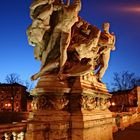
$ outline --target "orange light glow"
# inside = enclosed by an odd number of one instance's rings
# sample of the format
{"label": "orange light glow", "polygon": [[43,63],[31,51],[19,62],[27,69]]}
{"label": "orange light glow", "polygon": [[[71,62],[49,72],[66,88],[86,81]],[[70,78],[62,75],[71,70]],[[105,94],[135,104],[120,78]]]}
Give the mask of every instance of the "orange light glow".
{"label": "orange light glow", "polygon": [[8,103],[8,107],[12,106],[10,105],[12,104]]}
{"label": "orange light glow", "polygon": [[133,12],[140,13],[140,7],[126,7],[122,9],[124,10],[123,11],[129,12]]}
{"label": "orange light glow", "polygon": [[110,105],[115,106],[115,102],[111,102],[113,103]]}
{"label": "orange light glow", "polygon": [[7,103],[6,102],[5,107],[11,107],[11,103]]}

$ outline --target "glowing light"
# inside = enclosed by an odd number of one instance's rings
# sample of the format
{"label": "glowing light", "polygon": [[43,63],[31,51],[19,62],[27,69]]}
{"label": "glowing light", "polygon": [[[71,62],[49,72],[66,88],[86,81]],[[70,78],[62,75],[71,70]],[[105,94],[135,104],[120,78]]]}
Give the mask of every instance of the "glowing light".
{"label": "glowing light", "polygon": [[132,13],[136,14],[140,14],[140,6],[136,6],[132,5],[132,6],[127,5],[123,5],[125,6],[120,6],[110,7],[106,7],[109,9],[113,11],[119,12]]}
{"label": "glowing light", "polygon": [[6,102],[5,107],[11,107],[11,103],[7,103]]}
{"label": "glowing light", "polygon": [[8,103],[8,107],[12,106],[10,105],[12,104]]}
{"label": "glowing light", "polygon": [[127,7],[123,8],[123,11],[130,12],[140,12],[140,7]]}
{"label": "glowing light", "polygon": [[113,103],[110,105],[115,106],[116,105],[115,102],[111,102]]}

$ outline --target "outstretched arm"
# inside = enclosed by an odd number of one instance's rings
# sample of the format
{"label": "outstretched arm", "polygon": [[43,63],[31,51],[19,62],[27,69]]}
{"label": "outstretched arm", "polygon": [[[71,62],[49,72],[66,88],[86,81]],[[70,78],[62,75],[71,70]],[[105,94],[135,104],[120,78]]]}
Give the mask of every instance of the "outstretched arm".
{"label": "outstretched arm", "polygon": [[111,50],[115,50],[116,49],[115,46],[116,38],[113,32],[113,46]]}

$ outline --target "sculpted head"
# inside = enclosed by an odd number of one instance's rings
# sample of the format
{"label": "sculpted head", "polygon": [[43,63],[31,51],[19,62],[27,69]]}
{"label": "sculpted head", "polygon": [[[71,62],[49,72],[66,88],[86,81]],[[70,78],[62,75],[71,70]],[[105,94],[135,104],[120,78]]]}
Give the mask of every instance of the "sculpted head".
{"label": "sculpted head", "polygon": [[105,31],[109,31],[110,25],[110,23],[108,22],[104,22],[102,25],[103,30]]}
{"label": "sculpted head", "polygon": [[26,32],[28,37],[28,41],[31,46],[35,46],[41,42],[42,42],[43,38],[45,32],[44,29],[36,28],[32,28],[32,26],[29,26]]}

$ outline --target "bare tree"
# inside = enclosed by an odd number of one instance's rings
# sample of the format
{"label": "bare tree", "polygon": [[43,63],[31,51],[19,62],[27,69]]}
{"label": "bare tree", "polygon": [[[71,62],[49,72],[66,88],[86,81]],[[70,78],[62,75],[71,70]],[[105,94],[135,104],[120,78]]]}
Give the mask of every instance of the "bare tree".
{"label": "bare tree", "polygon": [[113,89],[112,88],[113,91],[122,90],[126,90],[131,89],[135,86],[137,86],[140,82],[140,78],[135,75],[135,73],[133,73],[126,71],[124,71],[120,73],[115,72],[117,73],[114,73],[114,77],[113,78],[114,82],[112,83]]}
{"label": "bare tree", "polygon": [[30,91],[33,87],[31,83],[27,80],[23,81],[24,80],[21,80],[19,75],[15,73],[10,73],[12,74],[8,74],[5,79],[6,81],[6,83],[10,84],[17,83],[25,86],[26,88],[27,86],[27,90]]}
{"label": "bare tree", "polygon": [[28,91],[29,91],[34,88],[33,87],[33,86],[27,79],[24,83],[24,86],[26,86]]}
{"label": "bare tree", "polygon": [[6,83],[10,84],[17,83],[22,84],[21,80],[19,75],[15,73],[10,73],[12,74],[8,74],[5,79],[6,81]]}

